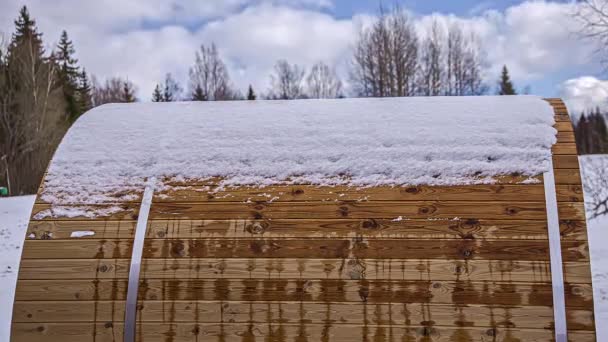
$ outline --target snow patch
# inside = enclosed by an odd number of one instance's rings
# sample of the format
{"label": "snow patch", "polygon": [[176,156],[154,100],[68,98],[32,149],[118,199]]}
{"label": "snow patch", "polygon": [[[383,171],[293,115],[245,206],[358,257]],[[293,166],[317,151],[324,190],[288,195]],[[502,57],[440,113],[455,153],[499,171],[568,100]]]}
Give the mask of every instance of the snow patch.
{"label": "snow patch", "polygon": [[94,236],[96,232],[92,231],[72,231],[70,235],[71,238],[80,238],[90,236]]}
{"label": "snow patch", "polygon": [[116,213],[125,211],[126,210],[118,206],[114,206],[101,208],[96,208],[88,206],[54,206],[50,209],[44,209],[34,215],[33,219],[40,220],[47,218],[77,218],[75,217],[89,218],[106,217]]}
{"label": "snow patch", "polygon": [[[383,98],[320,100],[203,102],[112,104],[97,107],[82,116],[67,133],[49,167],[42,199],[55,205],[108,203],[140,197],[147,178],[177,181],[220,179],[220,185],[216,190],[238,185],[266,186],[276,184],[302,184],[367,186],[390,185],[444,185],[492,183],[495,176],[515,174],[532,177],[547,171],[551,153],[550,149],[556,140],[553,110],[548,103],[535,96],[488,96],[482,97]],[[156,188],[163,189],[162,181]]]}

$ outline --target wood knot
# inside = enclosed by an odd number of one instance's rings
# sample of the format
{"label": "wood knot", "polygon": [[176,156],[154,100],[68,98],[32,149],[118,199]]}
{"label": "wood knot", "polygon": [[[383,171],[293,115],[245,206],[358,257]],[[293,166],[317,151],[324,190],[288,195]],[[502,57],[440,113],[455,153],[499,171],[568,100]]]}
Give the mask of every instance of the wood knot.
{"label": "wood knot", "polygon": [[369,289],[366,287],[361,287],[358,292],[359,295],[361,300],[364,302],[367,302],[367,299],[369,295]]}
{"label": "wood knot", "polygon": [[259,254],[265,254],[280,249],[279,245],[275,243],[269,243],[265,241],[254,241],[250,243],[250,248],[254,253]]}
{"label": "wood knot", "polygon": [[486,335],[492,337],[493,337],[497,336],[497,332],[496,328],[493,328],[486,330]]}
{"label": "wood knot", "polygon": [[104,325],[104,326],[106,329],[111,328],[113,327],[113,323],[111,322],[106,322]]}
{"label": "wood knot", "polygon": [[437,282],[434,282],[432,285],[432,286],[434,289],[438,289],[441,288],[442,284],[441,286],[441,283]]}
{"label": "wood knot", "polygon": [[35,329],[39,332],[43,332],[45,330],[44,326],[39,326]]}
{"label": "wood knot", "polygon": [[455,273],[457,274],[461,274],[463,271],[463,267],[461,265],[457,265],[454,270]]}
{"label": "wood knot", "polygon": [[184,245],[182,241],[178,241],[173,243],[172,242],[171,255],[173,257],[183,257],[185,254],[185,249]]}
{"label": "wood knot", "polygon": [[199,335],[200,333],[200,328],[199,326],[195,326],[192,330],[192,333],[195,335]]}
{"label": "wood knot", "polygon": [[160,230],[160,232],[159,230],[156,234],[158,238],[164,238],[166,235],[165,231]]}
{"label": "wood knot", "polygon": [[104,273],[108,271],[109,269],[110,268],[106,265],[104,264],[102,265],[101,265],[97,268],[98,272]]}
{"label": "wood knot", "polygon": [[268,225],[267,223],[263,222],[255,222],[248,224],[246,227],[246,231],[250,233],[250,234],[254,234],[258,235],[264,233]]}
{"label": "wood knot", "polygon": [[420,207],[418,211],[419,211],[419,215],[420,214],[426,215],[434,213],[436,210],[436,208],[432,206],[422,206],[424,207]]}
{"label": "wood knot", "polygon": [[423,327],[418,329],[419,336],[420,335],[424,337],[430,337],[434,335],[437,335],[437,330],[434,328],[429,326],[425,326]]}
{"label": "wood knot", "polygon": [[405,189],[405,192],[411,194],[418,194],[420,191],[421,190],[417,187],[409,187]]}
{"label": "wood knot", "polygon": [[369,219],[361,222],[361,228],[366,229],[372,230],[377,229],[379,225],[378,224],[376,220],[372,219]]}
{"label": "wood knot", "polygon": [[300,195],[304,194],[304,190],[303,190],[299,188],[292,191],[293,196],[294,195]]}
{"label": "wood knot", "polygon": [[511,207],[507,208],[506,211],[507,215],[516,215],[519,211],[519,209]]}
{"label": "wood knot", "polygon": [[473,255],[473,251],[470,249],[463,249],[461,252],[461,253],[465,259],[466,257],[467,259],[472,257]]}
{"label": "wood knot", "polygon": [[339,208],[339,212],[342,217],[344,217],[348,216],[348,214],[349,208],[346,206],[340,206]]}

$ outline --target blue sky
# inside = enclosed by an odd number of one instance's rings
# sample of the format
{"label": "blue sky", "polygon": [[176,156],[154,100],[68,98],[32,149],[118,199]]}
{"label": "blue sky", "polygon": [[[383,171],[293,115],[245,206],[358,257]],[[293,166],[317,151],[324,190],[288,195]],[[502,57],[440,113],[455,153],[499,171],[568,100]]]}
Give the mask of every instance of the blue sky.
{"label": "blue sky", "polygon": [[[438,12],[445,14],[453,14],[459,16],[468,16],[487,9],[493,9],[501,11],[511,6],[523,2],[518,0],[491,0],[485,1],[463,0],[425,0],[423,1],[409,0],[399,2],[403,7],[407,8],[416,13],[423,15]],[[334,8],[330,11],[339,17],[350,17],[355,14],[364,12],[369,13],[375,13],[379,6],[379,2],[367,0],[357,0],[353,1],[345,0],[336,0],[334,3]],[[393,1],[382,1],[382,3],[388,6],[392,5]]]}
{"label": "blue sky", "polygon": [[[284,58],[305,68],[320,60],[334,66],[346,80],[348,73],[348,65],[361,23],[370,21],[378,13],[379,1],[372,0],[128,0],[81,1],[77,0],[0,0],[0,31],[10,36],[19,7],[27,5],[42,31],[49,48],[56,42],[62,29],[66,29],[73,40],[81,63],[101,80],[111,76],[127,77],[138,85],[140,99],[147,100],[156,84],[170,71],[187,88],[188,70],[194,59],[194,53],[201,44],[215,43],[226,61],[234,85],[243,91],[251,83],[259,94],[265,92],[269,82],[269,75],[276,60]],[[606,76],[593,53],[595,49],[591,43],[575,35],[580,26],[572,16],[574,6],[569,1],[527,0],[490,0],[484,1],[462,0],[399,0],[399,5],[411,13],[414,25],[424,33],[433,19],[448,24],[455,21],[480,37],[487,59],[485,70],[487,84],[494,90],[500,68],[506,63],[519,90],[529,85],[535,95],[565,97],[573,107],[583,108],[608,97],[608,82],[601,80]],[[385,6],[391,7],[396,0],[382,0]]]}

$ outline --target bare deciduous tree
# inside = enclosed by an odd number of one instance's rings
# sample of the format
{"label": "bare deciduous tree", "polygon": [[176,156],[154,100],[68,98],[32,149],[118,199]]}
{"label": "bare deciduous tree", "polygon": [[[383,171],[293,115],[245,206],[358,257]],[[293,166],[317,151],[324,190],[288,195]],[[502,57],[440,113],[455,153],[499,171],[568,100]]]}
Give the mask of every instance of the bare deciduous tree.
{"label": "bare deciduous tree", "polygon": [[582,24],[581,34],[585,37],[597,42],[598,50],[597,52],[601,55],[602,61],[608,66],[608,0],[577,0],[577,3],[575,16]]}
{"label": "bare deciduous tree", "polygon": [[200,50],[196,52],[194,65],[190,69],[189,75],[190,77],[190,96],[191,100],[200,101],[211,101],[232,100],[239,96],[233,89],[230,83],[230,78],[225,64],[221,58],[215,44],[209,46],[201,45]]}
{"label": "bare deciduous tree", "polygon": [[129,79],[123,79],[119,77],[113,77],[106,80],[102,85],[98,82],[95,76],[92,76],[92,93],[93,105],[97,106],[108,103],[125,103],[138,101],[134,94],[138,91],[136,87]]}
{"label": "bare deciduous tree", "polygon": [[351,72],[351,79],[355,93],[359,96],[384,97],[389,96],[411,96],[415,94],[415,81],[418,58],[418,39],[416,33],[406,12],[397,7],[389,14],[382,13],[375,23],[369,28],[361,31],[354,50]]}
{"label": "bare deciduous tree", "polygon": [[586,158],[581,161],[585,198],[585,205],[589,218],[593,218],[604,215],[608,215],[608,159],[600,155],[584,157]]}
{"label": "bare deciduous tree", "polygon": [[422,55],[420,61],[420,73],[419,83],[418,83],[421,94],[427,96],[436,96],[441,95],[444,85],[442,82],[444,78],[444,42],[443,44],[444,38],[443,33],[437,21],[434,21],[429,34],[425,39],[422,45]]}
{"label": "bare deciduous tree", "polygon": [[337,98],[342,96],[342,83],[334,69],[331,68],[326,64],[322,62],[317,62],[312,68],[306,79],[307,87],[307,96],[310,98]]}
{"label": "bare deciduous tree", "polygon": [[462,27],[456,24],[452,24],[449,28],[447,33],[445,77],[443,84],[444,90],[444,94],[450,96],[477,95],[481,95],[487,91],[487,86],[484,84],[482,74],[482,58],[481,49],[476,36],[472,34],[468,37],[465,37]]}
{"label": "bare deciduous tree", "polygon": [[12,195],[35,193],[47,165],[55,149],[69,125],[65,111],[65,104],[62,90],[59,83],[57,63],[51,57],[42,57],[41,42],[30,27],[28,34],[13,40],[7,53],[0,53],[0,158],[4,158],[9,171]]}
{"label": "bare deciduous tree", "polygon": [[305,97],[303,82],[305,71],[296,64],[292,65],[285,60],[278,60],[274,67],[274,71],[271,75],[270,90],[269,88],[267,98],[272,99],[281,99],[285,100],[290,99],[299,99]]}

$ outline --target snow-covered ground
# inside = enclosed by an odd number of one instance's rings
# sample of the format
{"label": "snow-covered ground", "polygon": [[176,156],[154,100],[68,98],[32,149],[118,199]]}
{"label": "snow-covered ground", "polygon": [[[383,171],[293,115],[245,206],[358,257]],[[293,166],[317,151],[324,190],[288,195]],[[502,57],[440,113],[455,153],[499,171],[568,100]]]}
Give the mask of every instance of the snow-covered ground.
{"label": "snow-covered ground", "polygon": [[[13,298],[18,266],[20,258],[22,243],[25,236],[25,232],[35,197],[30,195],[25,197],[0,198],[0,341],[8,341]],[[598,336],[598,341],[608,341],[608,216],[604,216],[589,220],[588,227],[592,264],[595,305],[595,313]],[[586,163],[583,157],[582,164]]]}
{"label": "snow-covered ground", "polygon": [[597,336],[597,341],[608,341],[608,247],[608,216],[605,216],[594,219],[588,221],[588,228],[591,258],[591,264],[593,276],[594,297],[595,305],[595,312]]}
{"label": "snow-covered ground", "polygon": [[23,196],[19,197],[0,198],[0,341],[9,341],[10,322],[11,322],[13,300],[22,245],[25,238],[25,234],[31,212],[35,198],[35,196]]}

